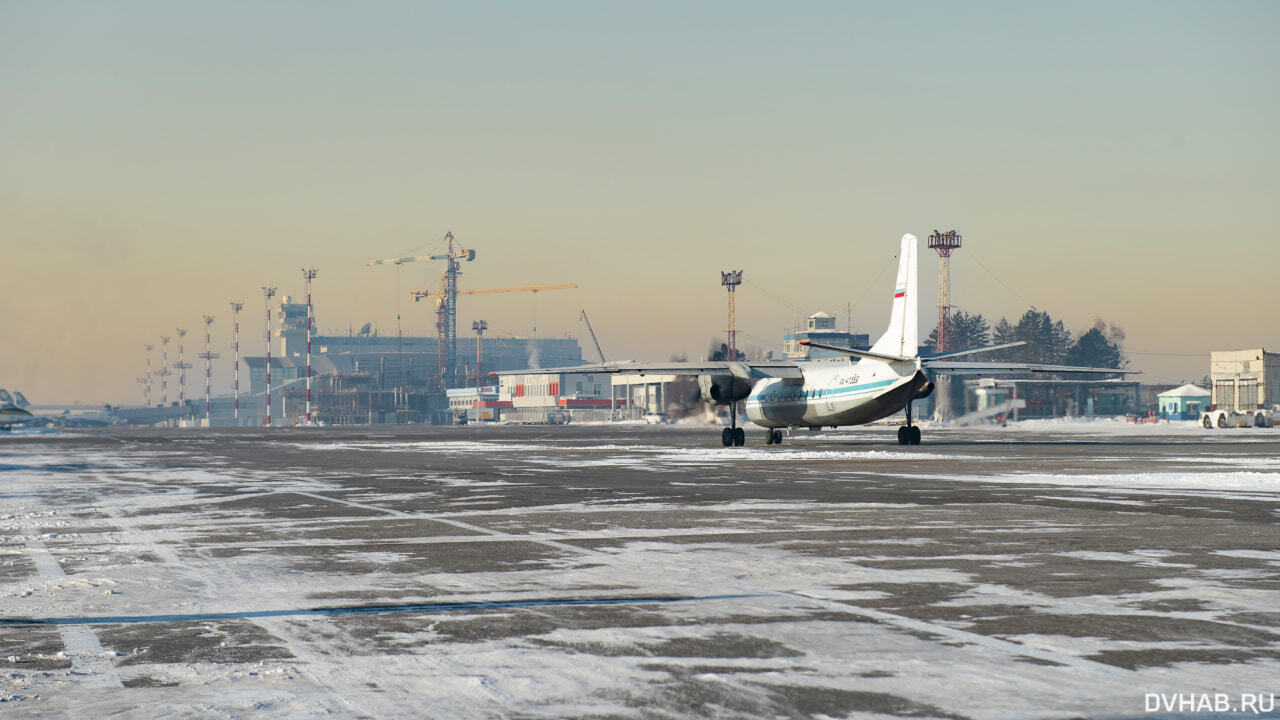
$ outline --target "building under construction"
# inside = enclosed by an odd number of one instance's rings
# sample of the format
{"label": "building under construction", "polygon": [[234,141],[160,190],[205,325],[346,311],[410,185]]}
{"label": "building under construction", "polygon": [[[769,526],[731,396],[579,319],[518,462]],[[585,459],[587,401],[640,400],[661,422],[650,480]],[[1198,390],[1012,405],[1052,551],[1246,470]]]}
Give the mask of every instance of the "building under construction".
{"label": "building under construction", "polygon": [[[451,416],[438,370],[438,337],[381,335],[367,325],[359,331],[341,335],[312,335],[311,341],[313,385],[312,414],[318,422],[332,424],[450,422]],[[271,360],[273,423],[292,425],[305,406],[305,367],[307,307],[286,296],[276,309]],[[487,378],[490,372],[579,365],[585,363],[576,338],[526,338],[487,336],[480,340],[480,379]],[[242,424],[261,424],[265,407],[267,357],[259,355],[243,358],[249,369],[250,399],[243,409]],[[456,339],[460,386],[477,385],[477,337],[461,337]]]}

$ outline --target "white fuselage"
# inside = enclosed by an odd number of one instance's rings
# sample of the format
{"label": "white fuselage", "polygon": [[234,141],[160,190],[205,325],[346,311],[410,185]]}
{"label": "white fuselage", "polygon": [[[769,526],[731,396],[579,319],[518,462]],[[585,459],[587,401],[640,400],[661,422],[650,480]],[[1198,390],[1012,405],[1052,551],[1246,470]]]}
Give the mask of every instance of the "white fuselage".
{"label": "white fuselage", "polygon": [[747,416],[753,422],[764,427],[857,425],[874,421],[902,410],[906,403],[927,380],[915,362],[898,362],[890,363],[863,359],[853,363],[837,362],[801,362],[803,380],[764,379],[756,383],[745,402]]}
{"label": "white fuselage", "polygon": [[32,414],[24,409],[9,405],[0,408],[0,427],[7,427],[24,424],[28,422],[33,418]]}

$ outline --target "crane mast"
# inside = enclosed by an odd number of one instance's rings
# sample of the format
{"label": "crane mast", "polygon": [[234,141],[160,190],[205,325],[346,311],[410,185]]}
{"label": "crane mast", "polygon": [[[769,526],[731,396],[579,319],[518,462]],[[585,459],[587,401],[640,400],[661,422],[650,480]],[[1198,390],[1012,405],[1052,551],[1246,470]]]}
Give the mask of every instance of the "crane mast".
{"label": "crane mast", "polygon": [[474,249],[465,249],[457,245],[451,232],[447,232],[445,238],[447,242],[447,254],[429,256],[433,260],[446,260],[446,268],[442,275],[442,298],[437,307],[437,320],[438,342],[437,346],[438,366],[442,388],[448,388],[451,382],[456,385],[456,365],[457,285],[457,277],[460,273],[461,261],[474,261],[476,253]]}
{"label": "crane mast", "polygon": [[[451,231],[442,238],[447,244],[447,253],[425,256],[408,256],[367,261],[367,266],[390,265],[400,266],[404,264],[430,261],[445,260],[447,265],[441,276],[441,292],[428,295],[437,299],[437,353],[438,375],[442,390],[456,381],[457,278],[462,263],[475,260],[476,250],[466,249],[457,244]],[[415,301],[429,294],[424,292],[413,292]],[[397,307],[397,336],[400,337],[400,315]],[[397,272],[397,300],[399,297],[399,272]]]}

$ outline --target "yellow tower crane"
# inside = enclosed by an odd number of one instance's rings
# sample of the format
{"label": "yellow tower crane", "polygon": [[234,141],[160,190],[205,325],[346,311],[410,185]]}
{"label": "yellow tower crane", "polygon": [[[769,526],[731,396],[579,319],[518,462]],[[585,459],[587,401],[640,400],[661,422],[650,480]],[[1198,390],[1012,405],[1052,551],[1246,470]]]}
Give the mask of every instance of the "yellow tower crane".
{"label": "yellow tower crane", "polygon": [[[554,285],[533,285],[505,288],[482,289],[472,290],[457,290],[455,295],[476,295],[502,293],[528,292],[534,294],[545,291],[579,288],[576,283]],[[435,299],[438,319],[438,325],[443,322],[444,306],[448,295],[444,292],[412,291],[411,295],[416,302],[425,299]],[[535,305],[534,328],[533,333],[536,338],[536,305]]]}
{"label": "yellow tower crane", "polygon": [[[441,241],[448,244],[446,253],[427,256],[412,256],[370,261],[369,266],[387,264],[399,266],[409,263],[436,260],[446,260],[446,268],[441,277],[442,285],[441,298],[437,305],[438,315],[437,323],[438,339],[438,368],[441,387],[448,387],[449,383],[456,379],[456,327],[457,277],[461,272],[461,261],[474,261],[476,250],[464,248],[457,244],[451,232],[447,232]],[[397,287],[397,302],[399,302],[399,287]]]}

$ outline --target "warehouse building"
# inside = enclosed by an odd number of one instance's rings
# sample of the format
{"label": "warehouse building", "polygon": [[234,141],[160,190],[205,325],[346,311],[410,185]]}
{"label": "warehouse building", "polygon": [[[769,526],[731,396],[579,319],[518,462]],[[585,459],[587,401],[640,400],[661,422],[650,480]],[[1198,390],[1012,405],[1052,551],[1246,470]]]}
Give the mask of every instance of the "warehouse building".
{"label": "warehouse building", "polygon": [[503,419],[531,423],[562,423],[572,421],[609,421],[619,406],[619,402],[612,396],[612,375],[604,373],[551,373],[531,369],[526,371],[500,374],[497,402],[511,404],[503,413]]}
{"label": "warehouse building", "polygon": [[1270,353],[1261,348],[1254,349],[1227,351],[1215,351],[1211,353],[1212,409],[1248,412],[1273,408],[1280,404],[1280,353]]}

